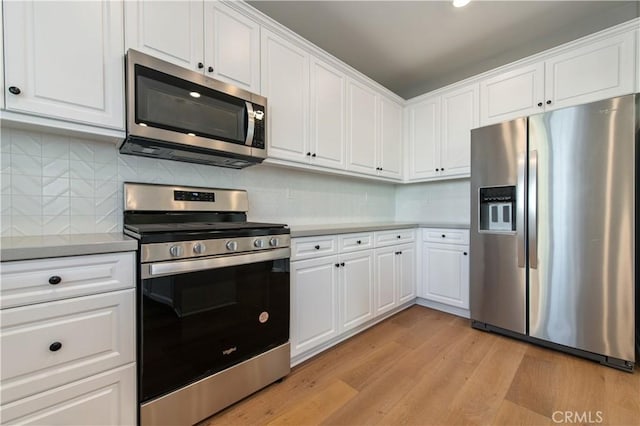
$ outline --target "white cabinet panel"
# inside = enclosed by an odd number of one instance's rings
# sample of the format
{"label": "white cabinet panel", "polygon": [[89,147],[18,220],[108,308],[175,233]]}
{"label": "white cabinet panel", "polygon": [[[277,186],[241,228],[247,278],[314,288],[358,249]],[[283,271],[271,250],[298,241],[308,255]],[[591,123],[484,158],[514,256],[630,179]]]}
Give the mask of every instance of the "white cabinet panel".
{"label": "white cabinet panel", "polygon": [[397,298],[395,294],[395,288],[397,284],[397,278],[398,274],[397,267],[397,258],[398,256],[396,248],[380,249],[375,251],[375,299],[375,311],[376,315],[386,312],[394,308],[397,304]]}
{"label": "white cabinet panel", "polygon": [[546,99],[552,102],[547,106],[547,110],[591,102],[633,92],[635,75],[634,54],[634,38],[632,32],[612,37],[577,48],[550,58],[545,61]]}
{"label": "white cabinet panel", "polygon": [[463,309],[469,309],[468,258],[466,246],[429,243],[423,243],[423,292],[422,297],[431,300]]}
{"label": "white cabinet panel", "polygon": [[480,84],[480,125],[484,126],[508,120],[541,112],[544,106],[544,64],[540,62],[510,70],[484,80]]}
{"label": "white cabinet panel", "polygon": [[375,245],[377,247],[382,247],[387,246],[396,245],[408,242],[413,242],[415,239],[415,229],[396,229],[398,230],[383,231],[379,231],[374,233]]}
{"label": "white cabinet panel", "polygon": [[472,84],[455,90],[442,95],[442,116],[441,165],[440,170],[443,175],[451,176],[460,175],[470,175],[470,157],[471,129],[479,126],[478,103],[478,84]]}
{"label": "white cabinet panel", "polygon": [[425,228],[423,231],[423,241],[445,244],[454,244],[469,245],[469,230],[463,229],[449,229],[429,228]]}
{"label": "white cabinet panel", "polygon": [[135,360],[134,323],[134,289],[126,290],[7,309],[0,311],[2,322],[1,341],[2,363],[2,403],[10,402],[47,389],[131,362]]}
{"label": "white cabinet panel", "polygon": [[343,330],[347,330],[364,323],[374,317],[373,306],[373,252],[370,250],[343,255],[340,257],[342,270],[341,293],[342,314],[341,318]]}
{"label": "white cabinet panel", "polygon": [[349,252],[356,251],[373,248],[374,244],[373,233],[369,233],[355,234],[347,234],[338,236],[339,245],[339,249],[341,253],[345,253]]}
{"label": "white cabinet panel", "polygon": [[337,237],[330,235],[325,235],[319,236],[297,238],[293,238],[291,241],[291,261],[331,255],[338,253]]}
{"label": "white cabinet panel", "polygon": [[206,1],[204,5],[204,40],[205,74],[252,92],[260,93],[260,25],[256,22],[237,12],[222,3]]}
{"label": "white cabinet panel", "polygon": [[416,250],[415,245],[411,244],[412,245],[404,245],[397,247],[400,254],[397,259],[398,263],[398,283],[396,288],[398,295],[398,304],[402,304],[416,298]]}
{"label": "white cabinet panel", "polygon": [[440,162],[440,96],[423,101],[409,108],[409,178],[414,179],[431,178],[437,176]]}
{"label": "white cabinet panel", "polygon": [[136,394],[136,374],[135,363],[124,366],[81,380],[5,405],[0,408],[0,415],[4,424],[37,425],[135,425],[137,413]]}
{"label": "white cabinet panel", "polygon": [[33,260],[10,262],[2,264],[2,279],[0,283],[1,299],[0,303],[2,308],[6,308],[91,294],[134,287],[135,283],[135,254],[130,252],[122,253],[103,254],[87,256],[77,256],[46,259],[35,262]]}
{"label": "white cabinet panel", "polygon": [[333,67],[317,59],[313,59],[311,63],[311,123],[310,148],[305,154],[314,165],[339,169],[344,169],[346,162],[345,158],[346,150],[346,130],[345,126],[346,110],[346,76]]}
{"label": "white cabinet panel", "polygon": [[399,105],[385,98],[381,98],[380,103],[380,126],[378,163],[379,171],[379,175],[387,177],[400,179],[402,174],[402,155],[403,151],[402,122],[402,107]]}
{"label": "white cabinet panel", "polygon": [[337,303],[338,275],[339,267],[336,255],[322,258],[291,263],[291,350],[291,355],[295,356],[336,336],[338,332],[338,307]]}
{"label": "white cabinet panel", "polygon": [[267,134],[268,156],[276,158],[301,162],[306,162],[306,155],[308,143],[309,89],[309,57],[306,52],[275,34],[263,29],[262,34],[262,94],[268,98],[267,125]]}
{"label": "white cabinet panel", "polygon": [[124,1],[126,48],[133,48],[158,58],[200,72],[203,68],[198,68],[198,62],[204,67],[204,25],[203,4],[202,0],[192,1]]}
{"label": "white cabinet panel", "polygon": [[6,108],[11,111],[21,112],[116,129],[124,129],[124,103],[123,12],[121,2],[104,1],[75,2],[10,1],[3,3],[4,12],[5,85],[21,90],[19,94],[6,94]]}
{"label": "white cabinet panel", "polygon": [[349,170],[373,175],[377,174],[377,160],[376,156],[378,111],[377,110],[377,94],[371,89],[353,80],[349,80],[347,94],[347,141],[348,153],[347,158]]}

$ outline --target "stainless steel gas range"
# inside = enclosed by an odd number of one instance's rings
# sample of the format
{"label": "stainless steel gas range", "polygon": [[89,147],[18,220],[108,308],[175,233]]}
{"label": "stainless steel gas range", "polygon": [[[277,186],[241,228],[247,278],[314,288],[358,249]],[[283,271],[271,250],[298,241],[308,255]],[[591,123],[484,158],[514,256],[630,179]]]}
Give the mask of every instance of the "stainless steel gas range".
{"label": "stainless steel gas range", "polygon": [[193,424],[288,374],[290,370],[289,327],[289,278],[290,234],[286,225],[247,222],[248,197],[246,191],[131,183],[124,183],[124,222],[125,233],[139,240],[138,319],[138,348],[140,421],[142,425]]}

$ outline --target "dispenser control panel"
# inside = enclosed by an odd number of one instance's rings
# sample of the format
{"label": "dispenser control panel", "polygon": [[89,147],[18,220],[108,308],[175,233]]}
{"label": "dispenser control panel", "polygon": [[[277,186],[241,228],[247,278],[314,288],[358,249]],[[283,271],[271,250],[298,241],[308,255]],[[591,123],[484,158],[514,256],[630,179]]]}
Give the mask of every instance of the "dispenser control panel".
{"label": "dispenser control panel", "polygon": [[479,219],[480,231],[491,232],[514,232],[516,229],[516,222],[515,218],[516,212],[516,186],[500,186],[498,187],[487,187],[479,189],[479,207],[480,205]]}

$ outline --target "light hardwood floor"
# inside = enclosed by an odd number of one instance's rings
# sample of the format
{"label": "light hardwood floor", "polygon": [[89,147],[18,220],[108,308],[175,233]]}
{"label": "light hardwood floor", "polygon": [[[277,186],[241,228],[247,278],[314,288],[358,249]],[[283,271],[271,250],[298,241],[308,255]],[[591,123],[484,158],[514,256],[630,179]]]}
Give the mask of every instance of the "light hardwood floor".
{"label": "light hardwood floor", "polygon": [[640,425],[640,375],[637,371],[631,374],[576,357],[470,328],[468,320],[418,306],[414,306],[294,368],[282,383],[275,383],[202,422],[199,426],[228,425],[374,425],[550,425],[564,423],[619,425]]}

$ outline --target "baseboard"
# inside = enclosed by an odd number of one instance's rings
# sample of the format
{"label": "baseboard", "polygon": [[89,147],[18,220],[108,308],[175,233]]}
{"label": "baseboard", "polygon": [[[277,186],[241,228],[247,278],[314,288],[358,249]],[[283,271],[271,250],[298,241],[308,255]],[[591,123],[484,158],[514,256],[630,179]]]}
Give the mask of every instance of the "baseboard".
{"label": "baseboard", "polygon": [[421,298],[416,298],[416,304],[455,315],[458,316],[469,319],[470,317],[470,311],[465,309],[458,308],[437,302]]}

